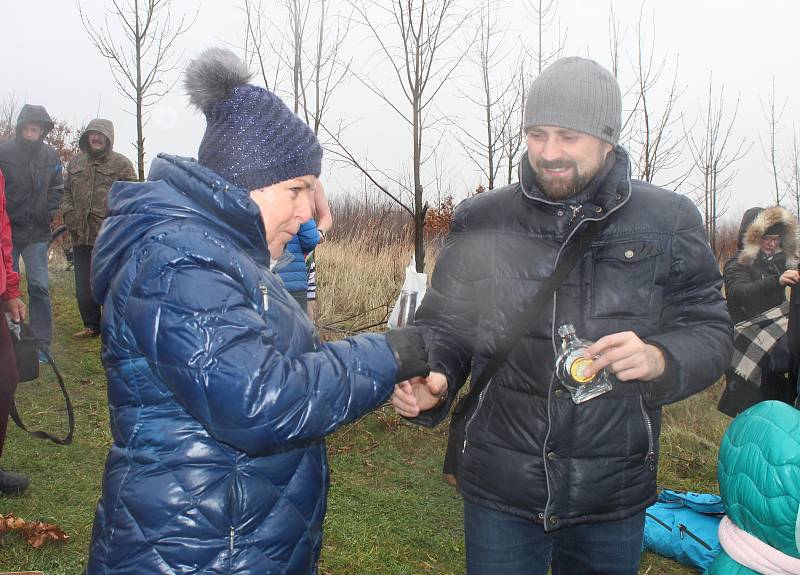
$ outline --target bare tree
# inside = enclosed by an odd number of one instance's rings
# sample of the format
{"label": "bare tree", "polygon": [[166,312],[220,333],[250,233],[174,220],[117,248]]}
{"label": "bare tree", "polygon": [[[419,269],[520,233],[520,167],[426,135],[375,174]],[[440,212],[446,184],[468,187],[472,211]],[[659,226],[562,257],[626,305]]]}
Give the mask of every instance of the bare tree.
{"label": "bare tree", "polygon": [[[269,18],[275,15],[263,9],[261,0],[244,0],[247,31],[244,48],[246,61],[250,63],[257,62],[265,87],[277,92],[281,87],[281,72],[285,70],[289,72],[288,89],[279,90],[289,95],[295,113],[303,117],[316,134],[330,105],[334,92],[346,79],[350,71],[350,61],[342,60],[342,48],[352,21],[352,17],[330,12],[331,0],[280,0],[289,24],[288,32],[269,25]],[[270,78],[266,72],[271,65],[274,69]]]}
{"label": "bare tree", "polygon": [[[677,125],[682,119],[680,114],[676,117],[676,104],[683,91],[678,85],[678,63],[676,59],[672,80],[665,97],[660,112],[654,102],[654,93],[666,69],[666,58],[655,61],[655,39],[648,40],[643,30],[643,4],[637,24],[637,45],[635,59],[632,64],[635,81],[634,95],[635,103],[631,115],[623,127],[623,132],[628,131],[629,147],[636,169],[638,179],[652,183],[658,173],[680,167],[684,144],[683,134],[678,134]],[[672,175],[672,179],[660,184],[667,187],[678,188],[688,175],[689,169]]]}
{"label": "bare tree", "polygon": [[15,123],[18,112],[19,104],[15,93],[12,92],[6,95],[0,103],[0,142],[8,140],[12,138],[15,132]]}
{"label": "bare tree", "polygon": [[708,87],[708,100],[704,111],[700,115],[697,126],[698,136],[684,128],[693,163],[693,170],[697,178],[694,188],[698,196],[699,203],[703,211],[706,235],[713,251],[719,256],[717,248],[717,224],[725,212],[728,198],[725,192],[737,174],[733,165],[745,156],[751,148],[743,138],[737,142],[733,141],[733,128],[738,111],[739,97],[732,113],[727,119],[724,108],[725,98],[723,85],[715,99],[713,87],[713,80],[710,75]]}
{"label": "bare tree", "polygon": [[481,110],[481,132],[477,136],[470,127],[456,124],[461,133],[459,141],[469,157],[483,174],[489,190],[495,187],[501,165],[505,157],[504,137],[508,132],[509,124],[513,123],[518,133],[517,116],[515,108],[506,102],[515,99],[516,76],[512,75],[510,80],[498,79],[497,66],[508,55],[504,52],[502,32],[498,30],[498,21],[501,11],[491,0],[486,0],[479,10],[477,19],[478,31],[474,48],[469,55],[479,71],[479,84],[462,93],[466,99]]}
{"label": "bare tree", "polygon": [[[282,46],[276,49],[275,45],[271,40],[272,36],[265,23],[267,19],[267,13],[262,4],[261,0],[244,0],[245,25],[246,25],[243,49],[245,62],[251,66],[256,62],[264,85],[268,90],[275,91],[278,84],[278,80],[281,70],[280,59],[270,60],[267,55],[281,52]],[[268,69],[271,65],[273,69],[273,76],[268,76]]]}
{"label": "bare tree", "polygon": [[[387,177],[386,173],[375,169],[371,163],[361,161],[342,145],[341,137],[325,129],[339,146],[335,154],[349,162],[364,174],[372,183],[395,201],[412,217],[414,224],[415,258],[417,271],[423,272],[425,259],[423,228],[428,205],[424,200],[422,167],[431,156],[426,147],[424,137],[436,120],[432,113],[434,100],[467,53],[463,50],[454,56],[449,56],[446,51],[470,14],[461,11],[459,0],[394,0],[390,2],[375,0],[351,0],[353,8],[378,45],[381,52],[401,93],[399,101],[394,100],[386,85],[380,85],[366,75],[356,76],[366,88],[385,103],[411,128],[411,164],[410,193],[413,203],[406,203],[402,198],[405,186],[402,177]],[[391,29],[379,20],[378,13],[382,13],[392,22]]]}
{"label": "bare tree", "polygon": [[303,47],[306,27],[310,11],[310,0],[282,0],[283,7],[288,11],[289,19],[289,44],[288,67],[292,74],[291,83],[291,90],[294,112],[298,115],[302,103],[304,82],[303,73]]}
{"label": "bare tree", "polygon": [[618,78],[619,74],[619,55],[622,38],[622,33],[620,29],[620,23],[614,11],[613,2],[611,2],[609,10],[608,26],[609,38],[609,48],[611,63],[612,73],[615,78]]}
{"label": "bare tree", "polygon": [[773,178],[776,205],[780,205],[784,195],[780,189],[778,176],[779,168],[778,154],[777,150],[776,139],[779,129],[778,127],[782,120],[785,109],[785,103],[778,108],[776,103],[775,80],[773,75],[771,87],[764,113],[768,124],[768,129],[769,141],[766,147],[763,141],[761,142],[764,155],[769,163]]}
{"label": "bare tree", "polygon": [[303,98],[306,120],[313,129],[315,134],[318,134],[325,113],[328,109],[334,91],[343,83],[350,73],[351,60],[343,61],[341,57],[341,51],[345,38],[349,32],[352,21],[350,16],[333,15],[329,14],[329,0],[318,0],[318,17],[314,50],[309,60],[311,71],[308,83],[303,86]]}
{"label": "bare tree", "polygon": [[526,0],[526,6],[533,19],[536,32],[536,44],[531,50],[531,59],[538,75],[550,62],[558,58],[566,45],[567,35],[566,30],[563,34],[560,24],[556,26],[557,32],[555,44],[546,48],[543,39],[545,33],[552,27],[555,22],[558,6],[558,0]]}
{"label": "bare tree", "polygon": [[514,180],[520,157],[525,145],[525,135],[522,130],[524,114],[524,106],[528,90],[528,74],[526,74],[524,60],[520,60],[517,65],[515,73],[512,77],[508,97],[500,101],[501,117],[508,117],[509,119],[502,134],[502,141],[503,155],[506,160],[506,184],[510,185]]}
{"label": "bare tree", "polygon": [[190,28],[192,21],[187,21],[185,14],[176,22],[171,17],[172,0],[110,0],[110,5],[100,23],[93,23],[86,14],[79,3],[78,7],[83,25],[94,47],[109,63],[119,92],[134,104],[137,129],[136,147],[139,179],[143,181],[145,177],[145,142],[144,129],[146,108],[158,102],[171,88],[177,80],[167,81],[167,75],[175,69],[174,53],[176,40]]}
{"label": "bare tree", "polygon": [[792,138],[792,142],[790,150],[785,162],[783,173],[785,187],[793,200],[796,215],[800,218],[800,134],[798,134],[797,128],[793,126]]}
{"label": "bare tree", "polygon": [[[514,67],[515,72],[511,77],[508,84],[507,96],[500,101],[500,116],[506,120],[501,136],[503,155],[506,160],[506,183],[510,184],[514,179],[525,144],[525,135],[522,131],[525,103],[531,78],[530,68],[534,69],[537,75],[550,63],[561,56],[567,41],[567,30],[562,28],[557,22],[558,0],[526,0],[526,7],[533,20],[532,28],[536,33],[535,46],[526,49],[527,56],[521,57]],[[545,42],[546,33],[555,25],[556,29],[554,40],[548,46]]]}

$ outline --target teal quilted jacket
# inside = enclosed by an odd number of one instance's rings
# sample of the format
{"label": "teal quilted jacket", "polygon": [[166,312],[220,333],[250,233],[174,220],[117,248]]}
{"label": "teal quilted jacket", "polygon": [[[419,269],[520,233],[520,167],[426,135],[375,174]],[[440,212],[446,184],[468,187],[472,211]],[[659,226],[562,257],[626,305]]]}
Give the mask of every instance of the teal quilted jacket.
{"label": "teal quilted jacket", "polygon": [[[736,417],[724,435],[720,449],[718,471],[720,490],[727,515],[738,527],[785,554],[800,559],[800,411],[782,402],[768,401],[757,404]],[[708,570],[707,575],[748,575],[756,572],[736,562],[723,551]]]}

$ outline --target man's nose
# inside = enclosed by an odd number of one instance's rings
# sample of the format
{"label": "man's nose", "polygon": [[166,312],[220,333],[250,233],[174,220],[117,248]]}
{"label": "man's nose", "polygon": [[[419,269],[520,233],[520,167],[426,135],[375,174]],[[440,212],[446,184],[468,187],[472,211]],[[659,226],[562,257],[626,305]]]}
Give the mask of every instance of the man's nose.
{"label": "man's nose", "polygon": [[562,158],[561,148],[558,144],[555,138],[546,138],[542,143],[540,155],[543,160],[548,161],[554,161]]}

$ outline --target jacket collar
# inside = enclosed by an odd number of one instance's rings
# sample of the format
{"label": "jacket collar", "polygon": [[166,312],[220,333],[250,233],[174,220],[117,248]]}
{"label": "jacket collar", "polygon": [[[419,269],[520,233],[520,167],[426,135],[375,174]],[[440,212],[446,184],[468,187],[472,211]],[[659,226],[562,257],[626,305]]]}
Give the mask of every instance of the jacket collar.
{"label": "jacket collar", "polygon": [[260,264],[268,266],[270,260],[261,213],[246,191],[226,181],[213,171],[203,166],[193,159],[159,153],[151,165],[148,177],[149,181],[163,180],[185,197],[175,215],[193,215],[203,217],[227,229],[228,233]]}
{"label": "jacket collar", "polygon": [[611,160],[580,194],[564,201],[558,201],[550,200],[536,185],[533,171],[526,152],[520,158],[518,171],[521,190],[527,198],[545,204],[561,207],[570,207],[582,210],[586,220],[593,220],[602,219],[618,209],[629,200],[631,191],[630,161],[627,153],[621,146],[617,146],[608,154]]}

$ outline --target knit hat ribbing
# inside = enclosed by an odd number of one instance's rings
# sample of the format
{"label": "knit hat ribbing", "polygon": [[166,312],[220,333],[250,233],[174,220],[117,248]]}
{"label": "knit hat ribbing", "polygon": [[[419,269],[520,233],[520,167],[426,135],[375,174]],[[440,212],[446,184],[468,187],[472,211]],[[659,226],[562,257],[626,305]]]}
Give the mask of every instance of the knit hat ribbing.
{"label": "knit hat ribbing", "polygon": [[321,170],[322,148],[313,131],[283,103],[278,96],[266,89],[247,83],[251,76],[245,64],[229,49],[209,48],[187,66],[184,82],[192,104],[202,110],[206,117],[207,127],[198,151],[198,161],[235,185],[248,190],[260,189],[279,182],[306,175],[320,176]]}
{"label": "knit hat ribbing", "polygon": [[524,131],[536,126],[555,126],[575,130],[589,134],[613,145],[617,145],[621,127],[621,95],[618,83],[609,71],[595,61],[578,57],[566,57],[558,60],[545,69],[533,82],[526,100],[523,121]]}

